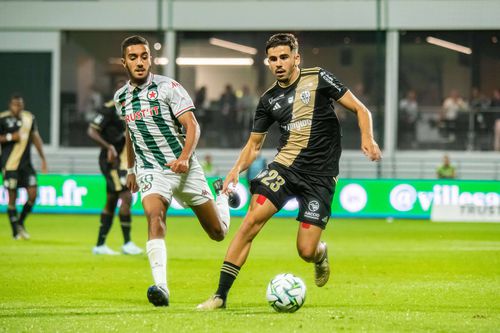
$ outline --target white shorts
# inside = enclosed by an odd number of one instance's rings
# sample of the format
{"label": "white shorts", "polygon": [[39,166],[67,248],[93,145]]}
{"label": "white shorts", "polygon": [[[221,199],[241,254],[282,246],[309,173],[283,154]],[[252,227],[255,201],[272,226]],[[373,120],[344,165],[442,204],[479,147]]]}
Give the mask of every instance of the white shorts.
{"label": "white shorts", "polygon": [[173,196],[182,207],[197,206],[202,204],[213,198],[213,197],[200,164],[196,159],[192,159],[188,173],[182,174],[178,174],[174,173],[170,170],[144,169],[137,170],[137,182],[141,196],[141,202],[147,195],[154,194],[161,194],[170,204]]}

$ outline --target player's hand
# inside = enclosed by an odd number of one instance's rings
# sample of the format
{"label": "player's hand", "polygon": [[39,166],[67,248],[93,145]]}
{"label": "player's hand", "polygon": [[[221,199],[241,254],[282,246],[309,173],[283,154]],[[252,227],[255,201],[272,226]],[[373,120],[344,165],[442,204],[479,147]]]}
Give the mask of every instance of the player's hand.
{"label": "player's hand", "polygon": [[183,159],[179,158],[179,159],[171,161],[171,162],[164,164],[168,167],[175,173],[187,173],[189,169],[189,159]]}
{"label": "player's hand", "polygon": [[237,169],[232,169],[227,175],[225,179],[223,184],[222,193],[226,194],[232,191],[232,190],[233,189],[229,188],[229,184],[233,184],[233,187],[237,185],[239,181],[239,170]]}
{"label": "player's hand", "polygon": [[380,149],[378,145],[373,138],[369,137],[362,136],[361,148],[364,154],[372,161],[378,161],[382,158]]}
{"label": "player's hand", "polygon": [[133,193],[137,192],[139,189],[136,179],[136,175],[134,174],[129,174],[127,175],[126,184],[129,190]]}
{"label": "player's hand", "polygon": [[117,159],[118,155],[116,150],[114,146],[110,144],[108,147],[107,152],[107,159],[108,163],[113,163]]}
{"label": "player's hand", "polygon": [[42,159],[41,164],[41,171],[43,174],[47,174],[48,172],[47,163],[45,159]]}

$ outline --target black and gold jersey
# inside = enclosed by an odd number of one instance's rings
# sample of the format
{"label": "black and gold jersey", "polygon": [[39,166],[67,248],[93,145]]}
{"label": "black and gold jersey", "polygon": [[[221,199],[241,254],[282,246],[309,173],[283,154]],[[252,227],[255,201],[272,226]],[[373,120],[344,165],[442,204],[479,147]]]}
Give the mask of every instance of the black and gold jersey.
{"label": "black and gold jersey", "polygon": [[5,135],[9,133],[13,133],[19,131],[20,139],[19,141],[12,141],[1,143],[1,166],[4,171],[14,171],[31,166],[31,143],[32,145],[31,134],[35,131],[37,131],[37,127],[34,115],[28,111],[20,111],[18,118],[10,111],[8,110],[0,113],[0,135]]}
{"label": "black and gold jersey", "polygon": [[[96,115],[89,125],[99,131],[103,139],[114,146],[119,156],[120,163],[118,168],[125,171],[127,162],[125,144],[125,124],[116,111],[114,101],[111,101],[103,105],[104,106]],[[102,148],[99,156],[100,164],[107,164],[107,149]]]}
{"label": "black and gold jersey", "polygon": [[114,145],[117,152],[120,152],[124,145],[125,141],[125,126],[124,122],[117,113],[115,108],[114,101],[110,101],[104,105],[102,109],[98,111],[96,115],[89,125],[99,131],[103,139],[109,143]]}
{"label": "black and gold jersey", "polygon": [[302,69],[299,76],[294,83],[284,88],[280,86],[277,82],[261,96],[255,115],[252,133],[266,133],[269,127],[275,122],[279,124],[281,135],[277,154],[274,161],[280,164],[305,173],[319,175],[338,176],[339,160],[341,153],[341,130],[339,122],[334,110],[333,101],[341,98],[348,89],[330,73],[322,68],[314,68]]}

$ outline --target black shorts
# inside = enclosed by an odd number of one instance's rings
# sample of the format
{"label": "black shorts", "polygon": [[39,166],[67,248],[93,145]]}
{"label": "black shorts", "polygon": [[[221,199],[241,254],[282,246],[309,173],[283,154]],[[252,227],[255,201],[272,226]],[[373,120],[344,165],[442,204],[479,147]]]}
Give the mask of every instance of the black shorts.
{"label": "black shorts", "polygon": [[10,190],[14,190],[18,188],[24,188],[37,186],[37,182],[36,173],[32,165],[28,165],[30,166],[23,167],[17,170],[13,171],[14,170],[4,171],[3,174],[4,186]]}
{"label": "black shorts", "polygon": [[324,176],[301,173],[294,170],[273,162],[256,177],[251,182],[249,191],[253,194],[260,194],[264,196],[273,203],[278,210],[281,210],[288,200],[295,197],[299,204],[299,213],[297,217],[297,221],[315,225],[324,230],[331,215],[331,205],[335,191],[336,179],[331,176]]}
{"label": "black shorts", "polygon": [[121,192],[129,189],[126,186],[127,170],[119,169],[115,167],[110,163],[108,163],[106,159],[100,158],[99,163],[100,169],[106,181],[106,191],[112,193]]}

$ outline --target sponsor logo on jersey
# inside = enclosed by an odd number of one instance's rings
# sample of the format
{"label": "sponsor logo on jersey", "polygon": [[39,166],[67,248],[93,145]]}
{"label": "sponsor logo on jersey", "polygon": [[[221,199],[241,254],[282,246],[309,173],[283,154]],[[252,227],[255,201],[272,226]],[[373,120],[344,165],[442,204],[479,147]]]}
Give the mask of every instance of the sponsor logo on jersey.
{"label": "sponsor logo on jersey", "polygon": [[288,99],[288,104],[292,104],[294,100],[294,97],[292,96],[291,95]]}
{"label": "sponsor logo on jersey", "polygon": [[275,111],[281,108],[281,105],[278,103],[276,103],[273,108],[273,111]]}
{"label": "sponsor logo on jersey", "polygon": [[153,101],[157,100],[158,96],[158,94],[157,90],[152,90],[148,92],[147,95],[148,100]]}
{"label": "sponsor logo on jersey", "polygon": [[321,73],[320,71],[320,76],[328,83],[339,91],[341,91],[340,87],[335,83],[333,77],[327,73],[323,71]]}
{"label": "sponsor logo on jersey", "polygon": [[310,91],[306,90],[300,94],[301,101],[306,105],[310,102],[311,95]]}
{"label": "sponsor logo on jersey", "polygon": [[269,98],[268,102],[270,103],[268,104],[273,104],[281,99],[283,99],[285,97],[284,94],[281,94],[280,96],[272,98]]}
{"label": "sponsor logo on jersey", "polygon": [[176,82],[177,81],[172,81],[171,84],[171,88],[174,89],[181,86],[180,83]]}
{"label": "sponsor logo on jersey", "polygon": [[286,131],[295,130],[299,130],[303,128],[304,127],[313,125],[312,124],[312,120],[310,119],[303,119],[305,120],[300,120],[284,125],[279,126],[284,130]]}
{"label": "sponsor logo on jersey", "polygon": [[157,106],[152,107],[154,108],[149,108],[125,115],[124,119],[127,123],[133,121],[140,120],[144,118],[150,117],[154,115],[158,115],[159,111],[159,107]]}

